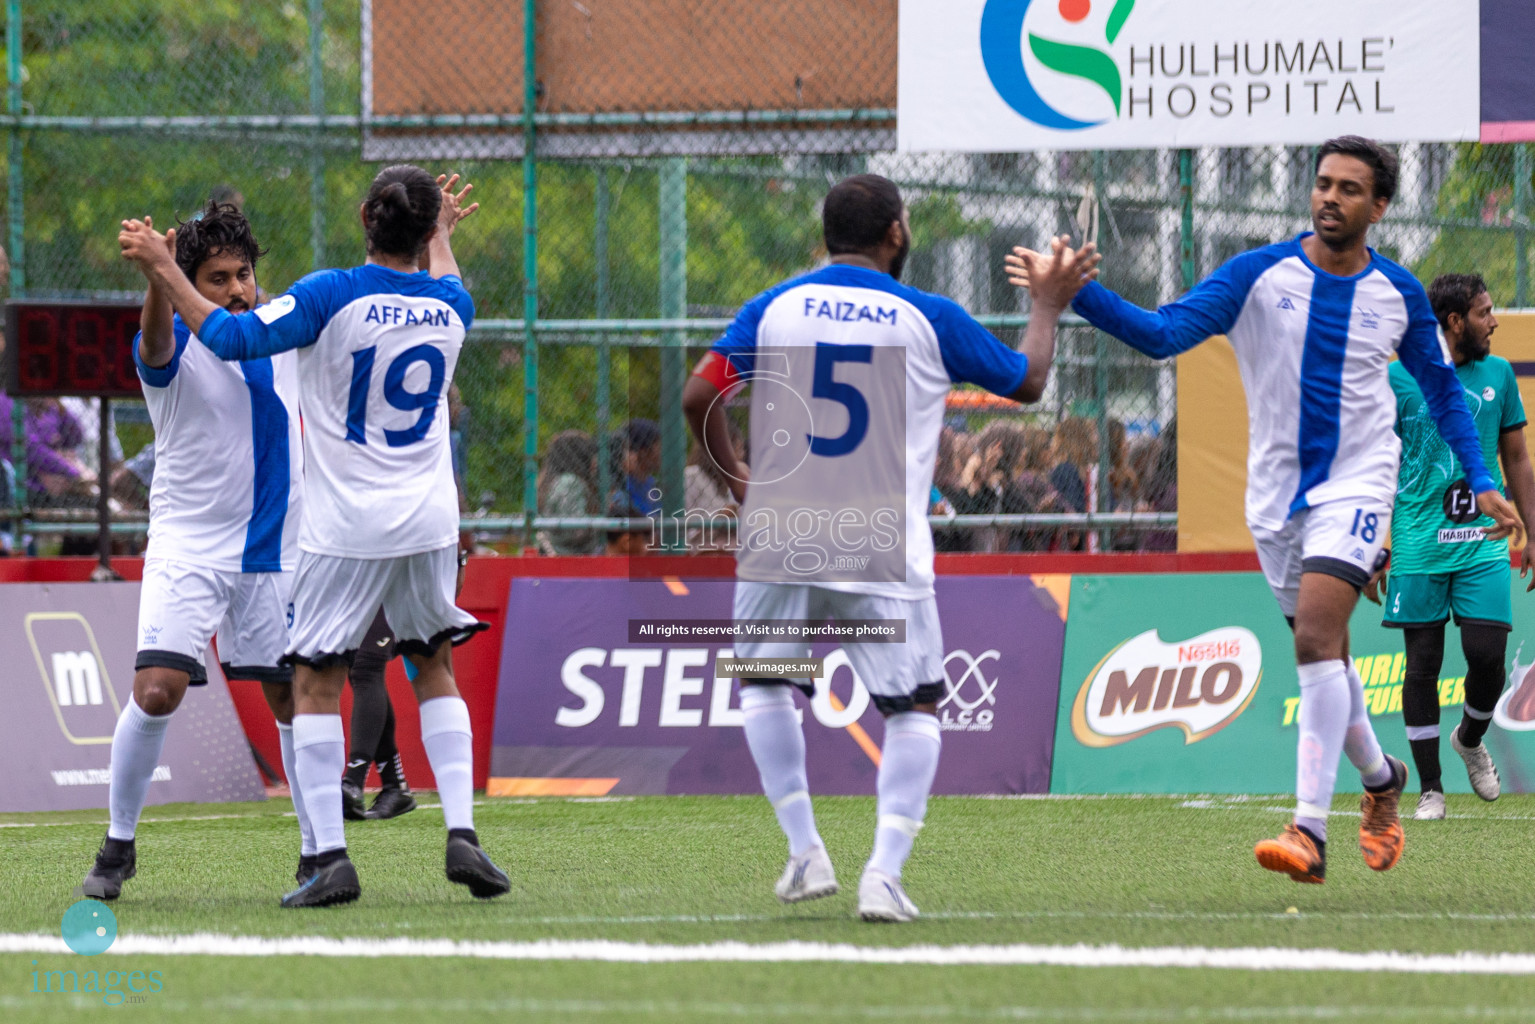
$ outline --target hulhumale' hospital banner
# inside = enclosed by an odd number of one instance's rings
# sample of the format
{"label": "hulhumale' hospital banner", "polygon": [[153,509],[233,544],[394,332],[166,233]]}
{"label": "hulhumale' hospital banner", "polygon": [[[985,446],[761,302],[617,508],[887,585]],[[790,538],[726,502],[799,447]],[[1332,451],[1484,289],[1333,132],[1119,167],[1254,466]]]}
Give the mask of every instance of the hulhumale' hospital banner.
{"label": "hulhumale' hospital banner", "polygon": [[1290,0],[1280,3],[1245,0],[900,0],[898,142],[903,151],[989,151],[1313,144],[1332,136],[1355,133],[1390,141],[1476,140],[1480,114],[1480,14],[1476,0],[1407,3],[1402,0]]}
{"label": "hulhumale' hospital banner", "polygon": [[[519,579],[511,582],[488,789],[491,795],[756,794],[761,786],[745,742],[736,682],[715,670],[719,658],[732,656],[731,641],[690,639],[672,630],[731,619],[733,582]],[[937,707],[945,741],[934,792],[954,794],[1042,793],[1048,791],[1069,577],[942,577],[935,583],[944,645],[944,694]],[[873,793],[884,723],[838,642],[813,644],[813,657],[825,660],[812,699],[795,696],[803,716],[811,789],[820,795]]]}

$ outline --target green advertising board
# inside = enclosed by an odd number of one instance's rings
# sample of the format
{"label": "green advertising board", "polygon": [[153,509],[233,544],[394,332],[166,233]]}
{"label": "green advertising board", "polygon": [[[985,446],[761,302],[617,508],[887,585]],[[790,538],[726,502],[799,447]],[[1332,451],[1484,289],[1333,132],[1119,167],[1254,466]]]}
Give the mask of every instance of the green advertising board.
{"label": "green advertising board", "polygon": [[[1286,793],[1294,791],[1298,689],[1290,631],[1262,575],[1255,573],[1073,576],[1066,635],[1051,784],[1053,793]],[[1505,792],[1535,792],[1535,629],[1535,595],[1527,595],[1515,577],[1515,628],[1509,642],[1510,682],[1486,741],[1498,764]],[[1373,723],[1385,750],[1411,762],[1400,710],[1404,660],[1401,632],[1382,627],[1380,607],[1361,601],[1351,623],[1351,650],[1363,681]],[[1454,626],[1449,627],[1441,679],[1443,780],[1448,792],[1469,792],[1465,771],[1448,744],[1448,732],[1459,721],[1465,667]],[[1359,791],[1358,777],[1344,761],[1339,770],[1339,792]]]}

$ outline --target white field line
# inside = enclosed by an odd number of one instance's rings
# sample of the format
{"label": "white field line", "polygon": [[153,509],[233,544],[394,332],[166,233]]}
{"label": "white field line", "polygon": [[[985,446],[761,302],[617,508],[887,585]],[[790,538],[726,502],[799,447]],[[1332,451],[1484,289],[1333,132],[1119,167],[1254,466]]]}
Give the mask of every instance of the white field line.
{"label": "white field line", "polygon": [[[455,958],[513,961],[588,961],[618,963],[839,963],[909,965],[1042,966],[1106,968],[1179,968],[1263,971],[1323,971],[1466,975],[1535,976],[1535,954],[1497,953],[1417,954],[1388,951],[1353,952],[1332,949],[1168,947],[1001,945],[875,947],[811,942],[748,943],[732,942],[689,945],[644,944],[601,940],[542,940],[530,942],[486,942],[439,939],[383,939],[304,937],[268,938],[207,934],[167,936],[133,935],[120,938],[108,952],[124,955],[262,957],[277,956]],[[0,934],[0,952],[67,953],[63,940],[46,935]]]}
{"label": "white field line", "polygon": [[[881,1020],[998,1020],[1084,1022],[1160,1022],[1352,1020],[1527,1020],[1530,1011],[1524,1006],[1379,1006],[1371,1005],[1213,1006],[1178,1008],[1111,1008],[1009,1005],[989,1006],[774,1003],[739,1003],[718,1001],[503,998],[434,998],[402,999],[359,996],[325,998],[220,996],[194,1001],[151,995],[145,1000],[161,1013],[193,1011],[275,1015],[418,1013],[423,1019],[498,1013],[575,1016],[583,1019],[607,1015],[762,1019],[767,1018]],[[39,1008],[39,997],[83,1009],[101,1006],[100,997],[62,994],[45,997],[0,995],[0,1009],[24,1011]]]}
{"label": "white field line", "polygon": [[[1112,1008],[1006,1005],[994,1006],[774,1003],[741,1003],[714,1001],[563,999],[505,997],[470,999],[461,998],[405,999],[358,996],[325,998],[217,996],[195,1001],[151,995],[145,1001],[162,1013],[196,1011],[275,1015],[415,1013],[424,1018],[501,1013],[575,1016],[582,1019],[608,1015],[762,1019],[766,1018],[880,1020],[989,1020],[1138,1023],[1162,1022],[1352,1020],[1527,1020],[1527,1007],[1459,1005],[1455,1006],[1380,1006],[1368,1005],[1216,1006],[1177,1008]],[[100,1007],[100,997],[59,994],[45,997],[0,995],[0,1009],[22,1011],[38,1009],[40,997],[78,1009]]]}

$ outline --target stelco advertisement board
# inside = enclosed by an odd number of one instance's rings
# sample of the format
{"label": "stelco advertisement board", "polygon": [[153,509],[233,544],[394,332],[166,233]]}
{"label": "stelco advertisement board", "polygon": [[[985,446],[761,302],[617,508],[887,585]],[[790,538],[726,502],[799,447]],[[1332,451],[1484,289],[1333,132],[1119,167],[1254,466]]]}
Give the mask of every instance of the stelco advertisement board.
{"label": "stelco advertisement board", "polygon": [[[692,642],[636,633],[641,624],[730,619],[733,582],[520,579],[511,582],[490,773],[492,794],[760,793],[760,783],[744,739],[736,681],[715,673],[716,660],[733,652],[728,644]],[[938,708],[945,743],[934,793],[1042,793],[1048,790],[1066,604],[1068,577],[1017,577],[942,577],[936,585],[945,655],[945,691]],[[872,794],[884,724],[841,646],[822,642],[811,649],[825,664],[811,700],[796,695],[804,720],[810,785],[817,794]]]}
{"label": "stelco advertisement board", "polygon": [[1391,141],[1473,140],[1480,132],[1479,11],[1476,0],[1408,4],[1395,0],[1290,0],[1284,4],[1227,0],[900,0],[898,140],[900,150],[992,152],[1029,150],[1314,144],[1348,132]]}
{"label": "stelco advertisement board", "polygon": [[[1083,793],[1293,793],[1299,696],[1291,634],[1261,574],[939,577],[936,588],[945,648],[945,692],[938,708],[945,742],[934,792],[954,794]],[[656,793],[759,793],[759,781],[744,740],[736,681],[714,671],[731,646],[638,633],[645,623],[730,619],[732,583],[523,578],[511,585],[490,771],[492,795],[590,795]],[[795,697],[803,712],[811,787],[818,794],[872,794],[883,735],[882,719],[838,644],[819,643],[812,650],[825,664],[812,698]],[[1510,680],[1486,739],[1508,792],[1535,792],[1535,600],[1514,577],[1515,628],[1509,643]],[[1405,664],[1401,632],[1382,627],[1380,608],[1362,601],[1351,624],[1351,642],[1372,720],[1385,749],[1411,763],[1400,709]],[[1465,667],[1452,626],[1439,684],[1445,788],[1469,793],[1467,776],[1447,742],[1463,703]],[[1339,792],[1358,791],[1358,777],[1344,763],[1339,772]]]}

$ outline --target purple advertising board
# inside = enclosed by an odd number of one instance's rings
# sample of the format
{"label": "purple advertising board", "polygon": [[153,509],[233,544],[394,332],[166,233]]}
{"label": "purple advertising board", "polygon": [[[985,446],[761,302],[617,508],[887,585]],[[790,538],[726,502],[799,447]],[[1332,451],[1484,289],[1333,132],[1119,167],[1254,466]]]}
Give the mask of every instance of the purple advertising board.
{"label": "purple advertising board", "polygon": [[[11,669],[6,705],[8,736],[0,748],[0,771],[7,783],[0,790],[0,812],[90,809],[107,806],[111,744],[117,716],[132,694],[139,583],[10,584],[0,587],[0,650],[10,651]],[[148,803],[262,800],[264,791],[223,676],[210,655],[208,686],[191,688],[168,729],[164,750],[149,789]]]}
{"label": "purple advertising board", "polygon": [[[743,734],[735,680],[715,677],[715,659],[732,654],[730,642],[631,638],[630,622],[730,619],[733,581],[702,582],[521,578],[511,581],[491,755],[490,792],[508,794],[753,794],[761,789]],[[946,686],[939,708],[945,745],[933,792],[947,794],[1043,793],[1048,791],[1069,577],[942,577],[935,584],[944,642]],[[810,785],[817,794],[868,794],[874,791],[883,721],[838,644],[816,643],[811,653],[826,660],[813,700],[795,695],[803,711]]]}

